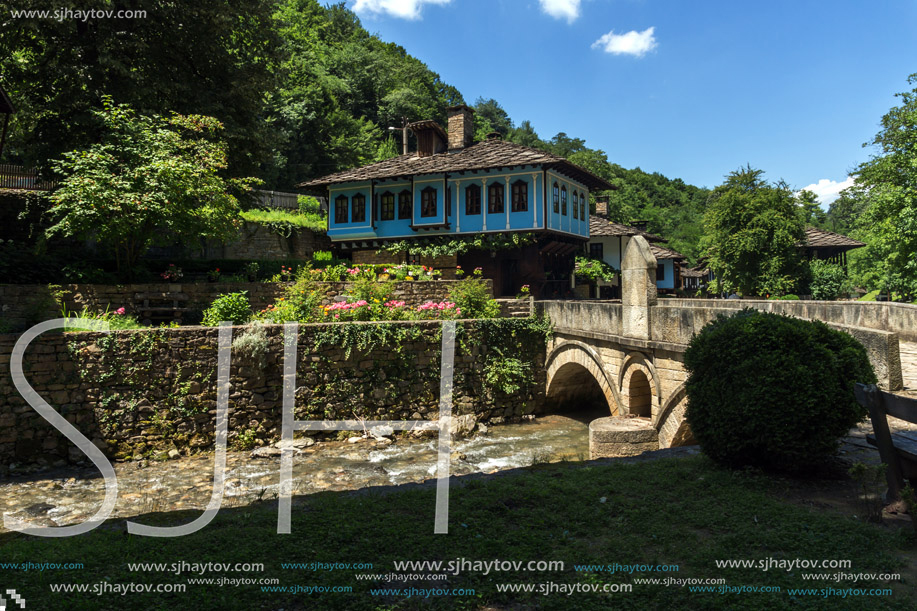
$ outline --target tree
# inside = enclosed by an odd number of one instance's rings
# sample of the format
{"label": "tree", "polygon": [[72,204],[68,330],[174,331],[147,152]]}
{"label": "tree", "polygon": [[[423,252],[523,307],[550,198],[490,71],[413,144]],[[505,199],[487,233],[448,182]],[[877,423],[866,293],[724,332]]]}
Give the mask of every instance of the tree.
{"label": "tree", "polygon": [[822,209],[817,196],[813,191],[803,190],[796,193],[796,199],[801,209],[805,225],[820,227],[824,228],[827,218],[826,212]]}
{"label": "tree", "polygon": [[704,219],[705,234],[702,241],[711,266],[717,277],[712,288],[715,291],[737,291],[746,295],[785,294],[795,290],[802,271],[802,260],[797,244],[805,235],[803,219],[792,192],[784,183],[770,184],[763,179],[764,171],[746,166],[730,173],[723,184],[712,193]]}
{"label": "tree", "polygon": [[810,274],[809,292],[815,300],[833,300],[849,292],[849,281],[843,268],[839,265],[823,260],[815,259],[809,262]]}
{"label": "tree", "polygon": [[255,179],[223,179],[219,173],[227,167],[227,146],[216,139],[224,127],[213,117],[174,114],[171,118],[140,115],[126,105],[115,105],[110,98],[103,98],[104,110],[96,112],[105,129],[101,142],[86,149],[69,152],[54,166],[64,177],[59,189],[51,195],[54,223],[47,231],[48,236],[93,237],[114,251],[119,270],[130,274],[137,259],[157,240],[174,239],[227,238],[237,231],[239,205],[235,193],[249,189]]}
{"label": "tree", "polygon": [[51,0],[31,0],[24,8],[53,11],[63,7],[84,10],[146,9],[147,18],[119,19],[45,19],[38,17],[14,17],[5,8],[0,15],[0,66],[4,86],[18,108],[9,143],[14,160],[41,165],[67,151],[95,144],[104,129],[95,112],[106,94],[144,114],[199,114],[216,117],[225,127],[222,134],[231,147],[229,163],[234,172],[250,174],[268,153],[272,127],[262,119],[265,92],[272,90],[281,45],[273,23],[274,0],[219,0],[204,2],[84,0],[78,3],[62,3]]}
{"label": "tree", "polygon": [[[866,193],[868,202],[857,222],[856,236],[869,245],[863,255],[866,265],[874,271],[874,279],[880,286],[899,293],[910,300],[917,292],[917,87],[911,91],[897,94],[902,102],[900,106],[893,107],[881,120],[882,129],[872,140],[864,145],[876,147],[878,152],[858,167],[855,178],[855,187]],[[917,73],[907,78],[910,85],[917,85]]]}
{"label": "tree", "polygon": [[479,122],[482,126],[486,125],[490,132],[497,132],[505,139],[513,129],[513,123],[508,114],[497,101],[491,98],[486,100],[482,98],[478,98],[474,106],[476,123]]}
{"label": "tree", "polygon": [[840,192],[839,197],[830,204],[825,221],[825,228],[844,235],[849,235],[853,232],[862,213],[866,209],[867,199],[866,194],[862,188],[857,188],[855,185]]}

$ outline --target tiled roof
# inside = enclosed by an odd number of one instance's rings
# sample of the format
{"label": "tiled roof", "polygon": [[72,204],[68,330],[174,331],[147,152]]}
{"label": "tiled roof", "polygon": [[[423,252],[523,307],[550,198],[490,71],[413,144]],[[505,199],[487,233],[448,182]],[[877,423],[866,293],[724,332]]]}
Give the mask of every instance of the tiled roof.
{"label": "tiled roof", "polygon": [[806,227],[806,244],[798,244],[809,248],[830,247],[840,247],[850,249],[862,247],[866,246],[866,244],[843,235],[829,231],[813,227]]}
{"label": "tiled roof", "polygon": [[650,246],[651,251],[657,260],[664,259],[683,260],[687,257],[671,249],[659,246],[651,243]]}
{"label": "tiled roof", "polygon": [[686,266],[682,266],[681,273],[681,277],[692,278],[702,278],[708,276],[708,270],[704,269],[702,270],[693,268],[689,268]]}
{"label": "tiled roof", "polygon": [[634,227],[612,222],[602,217],[594,215],[590,215],[590,236],[607,236],[612,237],[641,235],[650,242],[664,242],[665,240],[661,237],[647,232]]}
{"label": "tiled roof", "polygon": [[440,173],[453,173],[496,168],[541,165],[553,169],[583,184],[593,190],[608,190],[616,188],[603,179],[561,157],[546,152],[501,140],[494,139],[477,143],[453,153],[443,153],[421,158],[412,153],[300,183],[300,187],[323,187],[339,183],[383,179]]}

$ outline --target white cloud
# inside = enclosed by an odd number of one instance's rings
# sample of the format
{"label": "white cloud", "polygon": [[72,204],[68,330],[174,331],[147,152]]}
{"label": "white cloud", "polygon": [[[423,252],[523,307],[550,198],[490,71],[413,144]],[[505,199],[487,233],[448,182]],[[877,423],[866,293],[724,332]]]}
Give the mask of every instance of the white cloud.
{"label": "white cloud", "polygon": [[634,30],[621,34],[615,34],[613,30],[599,38],[592,46],[593,49],[600,48],[606,52],[617,55],[627,54],[637,57],[641,57],[650,51],[656,48],[657,42],[654,36],[654,27],[650,27],[640,33]]}
{"label": "white cloud", "polygon": [[543,11],[554,18],[561,19],[566,19],[570,24],[579,17],[581,0],[539,0]]}
{"label": "white cloud", "polygon": [[853,177],[848,176],[844,181],[839,182],[827,179],[821,179],[816,183],[811,184],[803,188],[814,193],[818,196],[819,202],[822,206],[826,206],[838,198],[841,191],[852,186],[854,181]]}
{"label": "white cloud", "polygon": [[395,17],[412,20],[420,19],[422,7],[427,4],[438,5],[450,4],[451,0],[355,0],[353,8],[353,12],[360,13],[389,14]]}

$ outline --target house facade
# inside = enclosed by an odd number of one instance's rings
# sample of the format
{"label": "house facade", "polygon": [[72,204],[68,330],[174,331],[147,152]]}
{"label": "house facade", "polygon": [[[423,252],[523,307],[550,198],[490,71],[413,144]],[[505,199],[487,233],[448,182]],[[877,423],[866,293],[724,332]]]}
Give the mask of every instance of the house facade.
{"label": "house facade", "polygon": [[389,242],[407,240],[428,244],[481,236],[499,237],[514,233],[527,233],[526,245],[518,248],[485,248],[429,262],[447,272],[460,265],[465,269],[482,268],[485,276],[493,279],[496,294],[511,295],[526,283],[537,296],[558,296],[572,289],[573,256],[590,237],[589,192],[614,188],[611,184],[560,157],[495,138],[473,143],[473,109],[463,105],[449,108],[448,133],[433,121],[421,121],[409,125],[417,140],[417,152],[305,182],[299,186],[329,198],[328,235],[340,253],[351,257],[354,262],[400,262],[383,248]]}
{"label": "house facade", "polygon": [[[681,288],[680,265],[686,258],[678,252],[660,245],[666,241],[662,237],[649,233],[643,228],[612,222],[607,217],[607,204],[601,201],[596,204],[596,213],[590,217],[590,236],[584,250],[591,258],[600,260],[617,270],[621,270],[621,263],[629,241],[636,235],[644,237],[650,244],[650,248],[657,260],[656,282],[658,291],[662,293],[673,292]],[[588,297],[606,299],[619,299],[621,295],[621,279],[619,274],[612,282],[598,281],[587,289],[583,288],[579,292],[582,297]]]}

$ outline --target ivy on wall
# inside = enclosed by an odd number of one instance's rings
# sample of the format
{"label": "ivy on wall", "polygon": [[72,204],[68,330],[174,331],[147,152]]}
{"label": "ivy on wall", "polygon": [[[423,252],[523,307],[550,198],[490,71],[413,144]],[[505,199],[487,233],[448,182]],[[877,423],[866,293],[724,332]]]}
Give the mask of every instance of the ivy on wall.
{"label": "ivy on wall", "polygon": [[514,232],[516,233],[482,234],[458,238],[434,237],[421,240],[414,239],[391,242],[382,249],[392,253],[405,253],[411,255],[426,257],[453,256],[476,250],[491,251],[510,250],[520,248],[535,243],[536,237],[534,233],[528,232]]}

